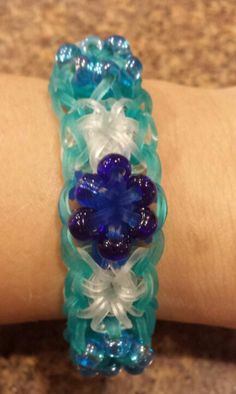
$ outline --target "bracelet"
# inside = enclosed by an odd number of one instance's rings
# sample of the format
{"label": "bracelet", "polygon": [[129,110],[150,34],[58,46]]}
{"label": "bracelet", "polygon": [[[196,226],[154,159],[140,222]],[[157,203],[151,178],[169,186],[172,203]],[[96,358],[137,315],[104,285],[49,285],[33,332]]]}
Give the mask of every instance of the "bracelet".
{"label": "bracelet", "polygon": [[74,44],[66,43],[58,49],[49,85],[49,89],[54,109],[60,121],[61,154],[64,180],[64,186],[59,199],[59,212],[62,224],[61,243],[63,260],[68,269],[64,290],[64,312],[67,317],[65,337],[70,346],[70,357],[82,375],[91,376],[99,374],[107,376],[116,375],[122,368],[130,374],[140,374],[153,360],[151,341],[156,319],[158,280],[155,266],[162,254],[164,243],[162,228],[168,212],[165,195],[160,185],[161,165],[157,151],[157,132],[152,115],[152,102],[150,96],[142,87],[142,65],[138,58],[132,55],[128,41],[121,36],[113,35],[104,40],[94,36],[88,37],[81,42]]}

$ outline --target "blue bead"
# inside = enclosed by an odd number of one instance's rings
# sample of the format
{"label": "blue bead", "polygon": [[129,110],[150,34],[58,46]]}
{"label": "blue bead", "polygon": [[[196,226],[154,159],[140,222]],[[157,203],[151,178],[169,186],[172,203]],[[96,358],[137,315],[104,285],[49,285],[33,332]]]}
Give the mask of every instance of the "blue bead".
{"label": "blue bead", "polygon": [[97,229],[93,224],[92,217],[94,210],[90,208],[84,207],[83,208],[79,208],[79,209],[72,213],[71,217],[69,219],[68,225],[70,232],[76,240],[83,241],[90,239],[97,231]]}
{"label": "blue bead", "polygon": [[140,200],[136,203],[139,205],[147,206],[156,201],[156,194],[157,196],[156,188],[155,184],[152,182],[150,178],[144,175],[134,175],[129,178],[128,183],[128,188],[132,188],[137,191],[140,195]]}
{"label": "blue bead", "polygon": [[86,56],[80,56],[75,59],[75,64],[76,72],[74,78],[74,82],[78,87],[82,87],[91,84],[96,85],[101,82],[102,79],[108,76],[119,77],[120,70],[118,66],[114,62],[110,61],[100,61],[94,56],[90,57]]}
{"label": "blue bead", "polygon": [[85,351],[82,355],[77,354],[75,357],[75,361],[78,366],[82,368],[87,369],[93,370],[98,367],[99,364],[103,361],[104,357],[104,350],[102,346],[98,341],[92,340],[87,344]]}
{"label": "blue bead", "polygon": [[88,57],[84,56],[80,56],[75,59],[75,63],[76,73],[75,72],[73,83],[78,87],[82,87],[93,83],[93,68],[90,61]]}
{"label": "blue bead", "polygon": [[113,153],[106,156],[99,162],[97,170],[98,174],[102,176],[104,179],[108,179],[112,176],[121,176],[125,179],[127,180],[131,174],[131,166],[127,158],[119,154],[117,154]]}
{"label": "blue bead", "polygon": [[106,259],[114,261],[121,260],[125,259],[129,255],[131,247],[131,242],[129,236],[125,235],[124,235],[117,239],[113,239],[105,237],[99,240],[98,243],[98,248],[100,255]]}
{"label": "blue bead", "polygon": [[125,333],[123,333],[121,337],[118,339],[107,339],[105,342],[105,349],[107,356],[111,357],[112,358],[125,358],[128,353],[131,347],[131,343],[130,336]]}
{"label": "blue bead", "polygon": [[[111,264],[111,260],[109,260],[101,255],[101,254],[98,249],[98,244],[97,242],[93,242],[92,252],[92,256],[95,262],[103,269],[109,269]],[[126,258],[118,260],[119,261],[112,261],[112,266],[114,269],[118,269],[127,262],[127,256]],[[102,232],[106,233],[105,232],[105,230],[103,229],[99,230],[101,235]]]}
{"label": "blue bead", "polygon": [[92,208],[99,208],[101,205],[104,199],[102,196],[103,194],[101,189],[102,189],[104,185],[104,181],[100,175],[88,173],[82,176],[79,180],[75,188],[75,196],[76,200],[81,204],[79,205]]}
{"label": "blue bead", "polygon": [[76,181],[78,182],[83,175],[83,172],[79,170],[76,170],[74,174],[75,176]]}
{"label": "blue bead", "polygon": [[156,231],[157,227],[157,220],[155,214],[147,207],[143,207],[136,211],[139,214],[140,218],[138,225],[133,228],[130,228],[130,233],[133,237],[138,238],[145,239],[151,236]]}
{"label": "blue bead", "polygon": [[72,187],[69,192],[69,198],[70,200],[74,200],[75,198],[75,187]]}
{"label": "blue bead", "polygon": [[95,36],[90,36],[88,37],[87,37],[81,42],[79,46],[81,50],[82,54],[87,55],[99,55],[103,48],[103,43],[101,39],[99,37]]}
{"label": "blue bead", "polygon": [[119,67],[115,62],[111,61],[104,61],[103,64],[103,72],[104,76],[109,75],[115,77],[119,77],[120,72],[120,68]]}
{"label": "blue bead", "polygon": [[97,247],[97,243],[95,242],[93,242],[92,249],[92,256],[94,260],[101,268],[106,270],[107,269],[110,267],[110,262],[102,256],[101,255],[98,251]]}
{"label": "blue bead", "polygon": [[127,366],[130,368],[134,368],[143,369],[149,365],[150,365],[153,360],[153,349],[148,346],[135,341],[129,352],[129,362]]}
{"label": "blue bead", "polygon": [[59,47],[58,51],[57,49],[56,58],[56,62],[60,65],[62,65],[69,62],[74,58],[80,54],[80,50],[79,49],[76,45],[68,43],[66,43]]}
{"label": "blue bead", "polygon": [[138,80],[141,78],[142,68],[142,64],[139,59],[135,57],[130,57],[125,66],[125,69],[128,75],[134,80]]}
{"label": "blue bead", "polygon": [[117,35],[113,35],[109,37],[104,41],[104,48],[108,50],[113,54],[116,54],[122,57],[126,57],[130,56],[131,52],[130,47],[128,42],[124,37]]}
{"label": "blue bead", "polygon": [[93,65],[93,80],[95,84],[97,84],[101,82],[102,80],[103,79],[109,76],[113,77],[113,78],[117,77],[118,79],[120,71],[119,67],[113,62],[111,61],[100,61],[102,62],[95,61]]}
{"label": "blue bead", "polygon": [[101,82],[104,77],[105,77],[106,73],[105,69],[104,68],[104,63],[101,61],[95,61],[93,64],[93,81],[95,85],[96,85]]}

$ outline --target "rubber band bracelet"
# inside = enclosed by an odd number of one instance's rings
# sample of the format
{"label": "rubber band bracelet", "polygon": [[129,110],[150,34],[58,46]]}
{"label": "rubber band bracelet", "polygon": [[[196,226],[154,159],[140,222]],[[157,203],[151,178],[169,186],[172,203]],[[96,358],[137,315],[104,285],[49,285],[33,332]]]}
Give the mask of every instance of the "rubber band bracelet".
{"label": "rubber band bracelet", "polygon": [[160,185],[161,167],[157,151],[157,132],[152,115],[152,102],[150,96],[142,87],[142,66],[140,61],[132,55],[129,44],[124,37],[113,35],[104,40],[92,36],[76,44],[66,43],[58,49],[49,87],[54,109],[59,119],[64,183],[59,202],[59,212],[62,224],[61,242],[63,259],[68,269],[64,290],[64,312],[68,319],[65,336],[70,346],[70,356],[82,375],[91,376],[99,374],[109,376],[116,375],[122,368],[132,374],[139,374],[151,363],[153,356],[151,342],[156,320],[158,280],[155,266],[162,254],[164,243],[162,229],[167,213],[166,198]]}

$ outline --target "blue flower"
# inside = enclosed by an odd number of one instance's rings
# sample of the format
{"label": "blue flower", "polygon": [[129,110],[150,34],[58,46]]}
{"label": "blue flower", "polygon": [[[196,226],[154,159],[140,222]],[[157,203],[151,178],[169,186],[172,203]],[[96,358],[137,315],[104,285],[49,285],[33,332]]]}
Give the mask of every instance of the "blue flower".
{"label": "blue flower", "polygon": [[80,207],[73,212],[69,220],[69,229],[74,238],[80,241],[94,240],[95,248],[101,258],[95,259],[100,265],[104,267],[103,259],[111,261],[118,261],[121,266],[128,257],[130,253],[133,241],[136,239],[149,239],[157,228],[157,220],[155,215],[149,207],[150,204],[156,201],[156,188],[153,182],[146,175],[132,175],[130,162],[123,156],[119,154],[109,154],[102,159],[98,165],[96,174],[88,173],[80,176],[78,181],[73,191],[70,196],[74,195],[74,199],[79,203]]}
{"label": "blue flower", "polygon": [[153,359],[153,349],[149,346],[143,344],[140,340],[133,337],[133,335],[128,334],[124,330],[118,339],[112,339],[105,336],[100,336],[99,341],[93,336],[87,339],[85,351],[81,353],[77,353],[75,350],[71,349],[71,358],[75,365],[79,367],[81,375],[88,376],[93,376],[99,373],[100,374],[106,376],[113,376],[118,374],[122,365],[126,371],[131,374],[141,374],[145,368],[150,365]]}
{"label": "blue flower", "polygon": [[56,61],[59,67],[62,67],[69,64],[73,73],[72,84],[75,92],[78,96],[81,88],[95,87],[101,82],[103,78],[108,77],[116,78],[122,86],[126,86],[130,87],[137,82],[141,80],[142,72],[142,65],[138,58],[133,56],[128,42],[123,36],[114,35],[107,38],[103,41],[98,37],[94,36],[88,37],[79,44],[66,43],[60,46],[56,54]]}

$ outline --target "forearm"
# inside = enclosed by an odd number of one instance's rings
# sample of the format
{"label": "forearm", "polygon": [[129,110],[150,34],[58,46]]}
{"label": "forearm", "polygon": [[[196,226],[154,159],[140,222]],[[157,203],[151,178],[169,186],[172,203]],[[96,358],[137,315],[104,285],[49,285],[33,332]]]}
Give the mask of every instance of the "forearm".
{"label": "forearm", "polygon": [[[231,327],[236,326],[235,298],[236,294],[235,242],[236,238],[236,201],[235,197],[236,182],[235,133],[236,123],[233,115],[236,98],[235,89],[222,91],[203,91],[155,81],[146,81],[145,86],[152,96],[154,104],[154,116],[160,135],[159,151],[163,166],[163,182],[169,205],[169,215],[165,227],[166,249],[159,268],[160,286],[159,298],[160,304],[159,318],[224,325]],[[57,212],[57,201],[63,182],[60,163],[59,126],[52,111],[46,81],[9,76],[0,76],[0,86],[3,100],[0,110],[0,229],[0,322],[10,322],[56,318],[62,317],[62,288],[66,271],[60,257],[60,224]]]}

